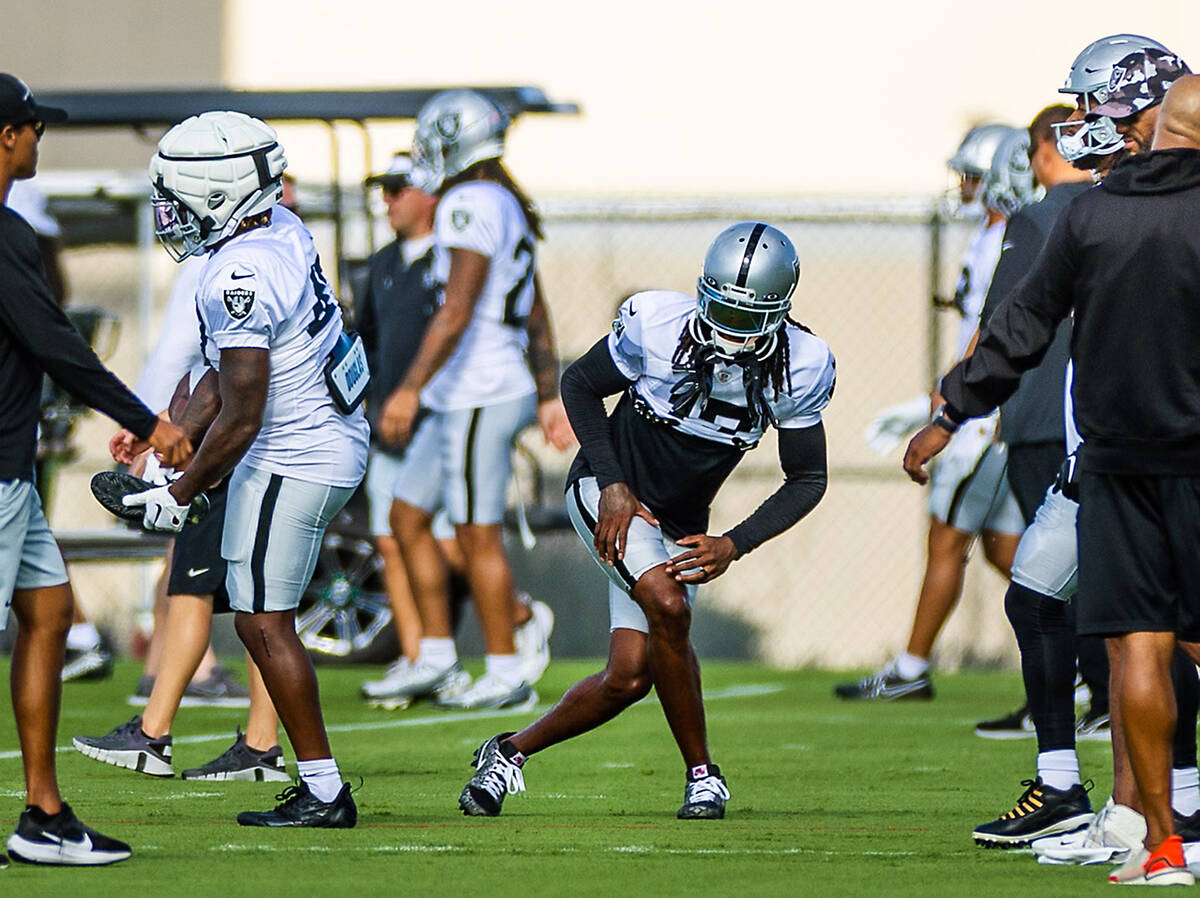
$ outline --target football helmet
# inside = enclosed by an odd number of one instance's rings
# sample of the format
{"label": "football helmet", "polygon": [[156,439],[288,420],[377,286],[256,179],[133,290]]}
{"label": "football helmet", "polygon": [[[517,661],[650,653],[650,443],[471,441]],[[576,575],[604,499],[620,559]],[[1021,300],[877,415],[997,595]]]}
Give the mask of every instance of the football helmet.
{"label": "football helmet", "polygon": [[[1141,49],[1151,48],[1167,51],[1163,45],[1147,37],[1123,33],[1102,38],[1086,46],[1075,59],[1060,92],[1083,98],[1085,116],[1095,106],[1106,102],[1110,92],[1110,82],[1114,66],[1129,54]],[[1073,162],[1090,155],[1110,155],[1121,150],[1125,144],[1111,118],[1102,117],[1088,123],[1076,119],[1054,124],[1059,152],[1067,161]]]}
{"label": "football helmet", "polygon": [[989,170],[998,145],[1011,129],[1006,125],[991,123],[972,127],[963,138],[957,150],[947,162],[947,166],[957,180],[948,189],[945,198],[945,212],[952,217],[966,217],[979,211],[979,184]]}
{"label": "football helmet", "polygon": [[505,135],[510,123],[508,115],[492,100],[479,92],[464,89],[439,92],[424,104],[418,114],[412,149],[413,170],[410,177],[413,185],[424,192],[434,194],[447,179],[454,177],[479,161],[503,156]]}
{"label": "football helmet", "polygon": [[990,168],[983,178],[980,190],[984,205],[1008,217],[1037,198],[1037,190],[1030,160],[1030,139],[1027,129],[1010,128],[997,147]]}
{"label": "football helmet", "polygon": [[692,336],[699,342],[713,346],[721,356],[731,358],[751,350],[763,359],[774,350],[778,331],[785,321],[800,274],[799,259],[794,245],[782,231],[763,222],[748,221],[729,226],[715,238],[706,253],[697,285],[698,297],[697,315],[692,319]]}
{"label": "football helmet", "polygon": [[287,162],[274,130],[263,121],[235,111],[211,111],[189,118],[171,128],[161,139],[149,166],[156,235],[166,250],[177,262],[211,247],[234,234],[244,219],[264,212],[282,198],[282,178]]}

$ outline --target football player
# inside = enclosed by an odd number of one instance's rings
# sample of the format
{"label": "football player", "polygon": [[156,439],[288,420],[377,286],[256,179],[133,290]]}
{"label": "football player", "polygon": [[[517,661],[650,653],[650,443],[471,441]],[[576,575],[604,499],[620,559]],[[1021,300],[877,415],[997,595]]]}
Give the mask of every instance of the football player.
{"label": "football player", "polygon": [[[692,599],[696,586],[717,579],[735,561],[796,523],[818,504],[826,488],[826,447],[821,414],[834,392],[835,364],[827,343],[787,317],[800,271],[796,250],[785,234],[764,222],[742,222],[719,233],[706,254],[696,296],[665,290],[636,293],[622,304],[611,332],[563,374],[563,398],[581,447],[568,477],[567,505],[574,527],[608,577],[611,632],[606,669],[574,685],[553,709],[518,733],[503,733],[486,740],[476,752],[476,772],[460,795],[459,806],[469,816],[498,816],[506,793],[524,789],[522,766],[530,755],[603,724],[655,688],[685,764],[686,784],[680,819],[723,818],[730,791],[708,751],[699,665],[689,639]],[[710,501],[746,452],[756,446],[768,427],[777,427],[784,484],[747,519],[720,536],[707,535]],[[605,412],[604,398],[622,394],[610,418]]]}
{"label": "football player", "polygon": [[[536,416],[548,442],[563,450],[574,440],[558,395],[557,361],[547,312],[536,274],[536,242],[542,238],[541,221],[530,200],[501,163],[509,117],[481,93],[459,89],[434,95],[419,112],[413,145],[411,181],[419,190],[439,196],[434,235],[434,278],[443,288],[441,302],[404,377],[382,407],[380,425],[385,442],[408,447],[396,473],[392,522],[424,626],[417,660],[408,673],[408,695],[435,693],[462,676],[451,631],[446,567],[430,525],[439,506],[447,511],[461,547],[486,646],[486,674],[462,691],[441,692],[434,704],[453,709],[531,706],[537,698],[513,636],[516,596],[501,530],[513,439]],[[432,412],[418,420],[418,408],[423,406]]]}
{"label": "football player", "polygon": [[[961,594],[968,550],[973,539],[980,535],[986,559],[1007,579],[1024,522],[1006,477],[1007,461],[1006,446],[995,439],[999,415],[974,421],[956,437],[934,474],[930,492],[926,567],[906,649],[871,677],[834,687],[839,698],[872,700],[931,699],[935,695],[930,674],[930,660],[935,641]],[[960,316],[956,359],[970,353],[988,288],[1000,254],[1007,217],[1034,198],[1034,183],[1028,167],[1028,139],[1022,130],[994,124],[972,127],[948,164],[960,176],[962,204],[968,206],[977,199],[986,211],[968,247],[953,303]],[[941,403],[935,388],[932,400],[935,407]]]}
{"label": "football player", "polygon": [[286,160],[273,128],[240,112],[207,112],[178,124],[163,137],[150,164],[157,235],[175,260],[208,252],[196,299],[204,356],[211,369],[196,386],[180,422],[201,443],[190,466],[176,482],[125,498],[127,504],[144,506],[146,527],[179,531],[191,500],[215,481],[230,478],[220,554],[228,562],[226,582],[238,634],[255,661],[296,753],[301,782],[285,791],[274,811],[240,813],[241,825],[352,827],[358,816],[348,783],[343,783],[324,728],[315,671],[295,631],[295,610],[311,577],[326,526],[341,509],[364,475],[369,427],[359,404],[367,372],[361,344],[344,335],[340,307],[323,274],[311,235],[295,215],[278,205]]}

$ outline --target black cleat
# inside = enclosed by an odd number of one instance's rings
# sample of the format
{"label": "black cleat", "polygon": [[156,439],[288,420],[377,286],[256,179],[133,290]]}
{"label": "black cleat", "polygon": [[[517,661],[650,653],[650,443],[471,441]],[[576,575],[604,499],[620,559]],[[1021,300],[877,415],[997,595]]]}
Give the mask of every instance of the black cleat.
{"label": "black cleat", "polygon": [[1173,810],[1174,825],[1176,834],[1182,838],[1183,842],[1188,843],[1200,841],[1200,811],[1186,817]]}
{"label": "black cleat", "polygon": [[514,732],[505,732],[492,737],[475,750],[473,765],[476,771],[460,794],[459,807],[466,816],[499,816],[506,795],[526,791],[521,767],[506,756],[500,747],[501,742],[511,736]]}
{"label": "black cleat", "polygon": [[717,765],[709,763],[705,774],[694,778],[690,770],[685,788],[684,803],[677,813],[677,819],[723,819],[725,815],[725,803],[731,797],[726,782]]}
{"label": "black cleat", "polygon": [[1033,840],[1046,836],[1070,832],[1086,827],[1094,816],[1087,793],[1091,787],[1090,780],[1087,785],[1077,784],[1066,790],[1058,790],[1044,784],[1041,778],[1021,782],[1027,788],[1012,809],[998,818],[976,828],[972,834],[975,842],[981,846],[1007,848],[1026,846]]}
{"label": "black cleat", "polygon": [[1111,741],[1111,727],[1109,713],[1089,710],[1077,723],[1075,731],[1076,742],[1083,741]]}
{"label": "black cleat", "polygon": [[333,801],[326,803],[318,800],[302,781],[287,788],[275,797],[280,803],[273,810],[262,812],[247,811],[238,814],[237,822],[244,826],[281,827],[353,828],[357,821],[357,807],[351,796],[350,783],[345,783]]}
{"label": "black cleat", "polygon": [[1036,732],[1028,706],[1024,705],[1016,711],[999,718],[982,721],[977,724],[974,731],[976,735],[984,738],[1001,739],[1031,738],[1036,736]]}
{"label": "black cleat", "polygon": [[128,859],[132,854],[130,846],[123,842],[102,835],[79,821],[67,803],[63,802],[58,814],[48,815],[38,807],[28,806],[20,817],[16,829],[7,841],[7,849],[13,859],[33,864],[69,866],[97,866],[111,864]]}
{"label": "black cleat", "polygon": [[67,649],[61,676],[62,682],[100,680],[112,676],[113,664],[111,654],[102,642],[94,646],[86,649]]}
{"label": "black cleat", "polygon": [[855,683],[845,683],[835,686],[834,693],[838,698],[849,700],[861,700],[884,701],[912,699],[927,700],[934,699],[935,693],[930,677],[927,673],[912,679],[900,677],[890,665],[874,675]]}

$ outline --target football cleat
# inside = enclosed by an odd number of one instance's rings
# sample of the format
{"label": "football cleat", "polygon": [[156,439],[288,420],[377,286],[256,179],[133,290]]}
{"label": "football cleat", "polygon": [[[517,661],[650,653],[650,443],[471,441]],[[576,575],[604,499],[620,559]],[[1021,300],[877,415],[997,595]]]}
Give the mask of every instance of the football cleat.
{"label": "football cleat", "polygon": [[1181,839],[1177,834],[1164,840],[1154,852],[1148,853],[1144,847],[1136,853],[1122,866],[1109,875],[1109,883],[1129,885],[1195,885],[1195,878],[1188,868]]}
{"label": "football cleat", "polygon": [[536,705],[538,698],[537,693],[525,682],[514,687],[491,675],[485,675],[460,692],[439,694],[432,703],[433,707],[442,710],[470,710],[493,709],[530,710]]}
{"label": "football cleat", "polygon": [[549,640],[554,628],[555,619],[553,611],[546,603],[529,598],[528,603],[531,614],[530,620],[514,629],[514,642],[517,653],[521,658],[523,674],[526,682],[532,685],[538,682],[544,674],[550,663],[550,651]]}
{"label": "football cleat", "polygon": [[492,737],[475,750],[473,765],[476,771],[462,791],[459,798],[459,807],[466,816],[499,816],[505,796],[526,791],[521,766],[506,756],[500,746],[501,742],[512,736],[514,732],[505,732]]}
{"label": "football cleat", "polygon": [[361,694],[368,699],[385,698],[402,689],[408,682],[407,677],[413,666],[412,662],[402,656],[398,660],[388,667],[382,679],[364,681],[361,686]]}
{"label": "football cleat", "polygon": [[1034,840],[1030,846],[1040,863],[1059,865],[1075,864],[1086,865],[1109,862],[1120,863],[1142,847],[1147,831],[1145,820],[1140,813],[1124,805],[1119,805],[1110,797],[1104,808],[1096,814],[1086,828],[1062,835],[1053,835]]}
{"label": "football cleat", "polygon": [[245,736],[238,727],[234,744],[215,759],[200,767],[185,770],[180,774],[183,780],[274,782],[290,782],[291,778],[287,771],[281,747],[276,745],[265,751],[260,752],[248,747]]}
{"label": "football cleat", "polygon": [[247,811],[238,814],[237,821],[241,826],[281,827],[353,828],[357,821],[357,807],[351,795],[350,783],[345,783],[333,801],[326,803],[319,800],[313,795],[306,784],[301,781],[276,794],[276,800],[280,802],[273,810],[262,812]]}
{"label": "football cleat", "polygon": [[1012,809],[994,820],[977,827],[972,834],[976,843],[985,847],[1013,848],[1028,845],[1035,839],[1085,828],[1094,817],[1087,793],[1092,785],[1077,784],[1066,790],[1059,790],[1045,785],[1040,777],[1034,780],[1026,780],[1022,782],[1026,789]]}
{"label": "football cleat", "polygon": [[7,841],[7,849],[12,859],[33,864],[72,866],[97,866],[111,864],[128,859],[132,853],[129,844],[105,836],[86,826],[76,817],[68,804],[63,802],[60,811],[53,815],[46,814],[38,807],[28,806],[20,816],[17,827]]}
{"label": "football cleat", "polygon": [[1200,842],[1200,810],[1186,817],[1177,812],[1173,811],[1175,833],[1181,837],[1185,843]]}
{"label": "football cleat", "polygon": [[902,677],[894,671],[894,666],[890,664],[877,673],[856,683],[845,683],[835,686],[834,694],[841,699],[883,701],[910,699],[930,700],[936,696],[929,674],[910,679]]}
{"label": "football cleat", "polygon": [[84,755],[104,763],[159,777],[173,777],[172,754],[172,738],[169,734],[157,739],[147,736],[141,728],[142,717],[138,715],[101,737],[75,736],[72,745]]}
{"label": "football cleat", "polygon": [[684,803],[677,813],[677,819],[723,819],[725,815],[725,803],[731,797],[726,782],[717,765],[709,764],[699,766],[689,771],[687,782],[685,786]]}
{"label": "football cleat", "polygon": [[1076,723],[1075,736],[1076,741],[1111,741],[1110,719],[1108,712],[1100,713],[1089,711]]}
{"label": "football cleat", "polygon": [[998,718],[979,722],[974,729],[975,735],[985,738],[996,739],[1006,739],[1031,738],[1036,736],[1036,730],[1027,705],[1008,715]]}
{"label": "football cleat", "polygon": [[469,683],[469,676],[462,669],[460,664],[456,661],[449,667],[440,668],[419,660],[403,669],[393,665],[384,681],[375,681],[379,683],[387,682],[387,691],[380,687],[367,692],[368,683],[363,685],[364,695],[373,700],[388,699],[413,701],[422,698],[437,697],[440,692],[453,692],[465,678]]}
{"label": "football cleat", "polygon": [[62,682],[104,679],[111,675],[113,668],[112,657],[102,643],[86,649],[67,649],[61,676]]}

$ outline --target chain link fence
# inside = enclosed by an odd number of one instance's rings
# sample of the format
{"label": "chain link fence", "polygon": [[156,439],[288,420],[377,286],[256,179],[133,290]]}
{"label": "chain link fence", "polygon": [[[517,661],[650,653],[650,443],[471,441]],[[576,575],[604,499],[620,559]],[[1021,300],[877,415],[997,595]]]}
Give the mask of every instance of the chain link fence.
{"label": "chain link fence", "polygon": [[[701,604],[737,618],[757,634],[757,652],[764,660],[781,665],[870,666],[904,646],[923,569],[927,520],[925,491],[909,483],[899,466],[902,446],[884,458],[867,448],[863,431],[881,408],[928,392],[934,373],[947,366],[955,313],[934,312],[930,296],[952,292],[970,226],[940,218],[934,201],[857,201],[788,203],[563,201],[544,204],[547,237],[538,262],[564,361],[575,358],[606,333],[619,302],[631,292],[655,287],[693,292],[700,261],[711,237],[735,219],[763,218],[785,229],[800,251],[803,271],[792,314],[830,343],[838,360],[838,387],[824,418],[829,440],[830,484],[826,497],[809,519],[733,566],[726,575],[702,591]],[[159,248],[143,243],[70,247],[63,256],[74,305],[98,305],[121,317],[121,336],[110,364],[128,383],[136,380],[147,345],[161,318],[174,267]],[[1016,649],[1002,611],[1003,582],[973,557],[962,602],[939,645],[940,665],[1012,663]],[[107,525],[103,512],[87,499],[86,478],[110,463],[105,449],[112,425],[93,415],[77,428],[78,457],[63,469],[49,510],[53,526],[66,530]],[[118,632],[126,630],[154,572],[152,566],[93,566],[76,577],[77,590],[92,615]],[[781,478],[773,436],[749,453],[719,496],[713,514],[714,533],[732,525],[775,489]],[[546,475],[548,502],[561,502],[559,489],[570,461],[526,436]],[[300,194],[324,255],[332,256],[332,226],[321,220],[319,195]],[[366,250],[362,220],[348,223],[345,246]],[[605,582],[597,573],[592,579],[596,602],[604,602]],[[132,201],[134,226],[123,229],[136,240],[139,203]]]}

